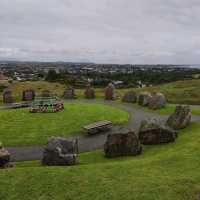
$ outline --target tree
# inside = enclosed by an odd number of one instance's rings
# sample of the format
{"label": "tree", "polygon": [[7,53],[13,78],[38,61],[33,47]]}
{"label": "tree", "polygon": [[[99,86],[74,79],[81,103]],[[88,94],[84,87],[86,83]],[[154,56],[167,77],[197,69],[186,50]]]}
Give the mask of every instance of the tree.
{"label": "tree", "polygon": [[53,70],[49,70],[47,75],[46,78],[47,81],[56,81],[58,77],[58,76],[55,70],[51,69]]}

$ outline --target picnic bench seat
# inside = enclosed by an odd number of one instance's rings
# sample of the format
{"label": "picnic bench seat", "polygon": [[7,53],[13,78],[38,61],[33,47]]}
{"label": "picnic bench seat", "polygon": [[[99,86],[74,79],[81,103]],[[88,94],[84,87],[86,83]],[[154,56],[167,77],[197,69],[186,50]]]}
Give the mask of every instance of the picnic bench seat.
{"label": "picnic bench seat", "polygon": [[83,128],[87,133],[91,135],[94,134],[108,130],[112,128],[112,123],[111,121],[103,120],[105,121],[100,121],[84,126]]}

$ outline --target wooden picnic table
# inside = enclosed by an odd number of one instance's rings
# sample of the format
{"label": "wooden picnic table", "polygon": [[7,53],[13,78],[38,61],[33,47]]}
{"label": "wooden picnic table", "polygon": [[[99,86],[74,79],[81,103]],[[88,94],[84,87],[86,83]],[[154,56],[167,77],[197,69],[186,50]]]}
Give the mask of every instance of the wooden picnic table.
{"label": "wooden picnic table", "polygon": [[105,121],[100,121],[84,126],[83,129],[90,135],[105,131],[106,131],[112,128],[112,122],[107,120],[103,120]]}

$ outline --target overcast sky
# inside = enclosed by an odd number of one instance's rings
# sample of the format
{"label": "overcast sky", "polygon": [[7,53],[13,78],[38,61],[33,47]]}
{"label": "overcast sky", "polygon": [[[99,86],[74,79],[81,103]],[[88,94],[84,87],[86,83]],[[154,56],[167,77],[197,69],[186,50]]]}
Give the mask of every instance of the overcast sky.
{"label": "overcast sky", "polygon": [[104,63],[122,63],[155,64],[159,63],[168,64],[185,64],[200,63],[200,0],[0,0],[0,59],[34,60],[39,61],[78,61]]}

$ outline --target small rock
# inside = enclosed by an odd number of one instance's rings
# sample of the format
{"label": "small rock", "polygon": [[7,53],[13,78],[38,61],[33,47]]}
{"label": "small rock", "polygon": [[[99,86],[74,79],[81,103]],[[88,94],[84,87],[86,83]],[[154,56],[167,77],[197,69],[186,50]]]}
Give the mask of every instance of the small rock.
{"label": "small rock", "polygon": [[123,102],[132,103],[136,103],[137,99],[137,94],[133,91],[129,91],[125,93],[122,99]]}
{"label": "small rock", "polygon": [[107,136],[107,140],[104,146],[104,148],[105,156],[111,158],[121,156],[135,156],[142,153],[142,148],[138,139],[134,132],[129,132],[127,133],[110,134]]}
{"label": "small rock", "polygon": [[143,92],[139,94],[138,97],[138,104],[142,106],[148,106],[149,100],[150,97],[151,99],[151,93],[147,92]]}
{"label": "small rock", "polygon": [[27,90],[25,90],[23,91],[23,95],[22,100],[25,101],[30,101],[34,100],[35,96],[35,91],[31,89]]}
{"label": "small rock", "polygon": [[169,117],[166,123],[166,125],[167,125],[172,128],[176,130],[181,129],[182,129],[188,126],[191,121],[191,117],[192,115],[191,111],[190,106],[186,105],[187,106],[181,105],[177,105],[179,106],[176,106],[175,112]]}
{"label": "small rock", "polygon": [[3,103],[7,104],[12,103],[14,102],[12,94],[12,91],[6,89],[5,91],[4,89],[3,96]]}
{"label": "small rock", "polygon": [[114,100],[115,96],[115,88],[113,84],[111,83],[106,87],[105,92],[105,99],[108,100]]}
{"label": "small rock", "polygon": [[10,154],[0,143],[0,168],[5,168],[10,166],[9,161],[10,163]]}
{"label": "small rock", "polygon": [[140,126],[139,133],[139,139],[141,143],[147,145],[160,144],[165,143],[174,142],[177,136],[177,132],[169,127],[166,126],[162,124],[159,120],[155,119],[149,119],[151,120],[146,120],[142,121]]}
{"label": "small rock", "polygon": [[148,99],[148,107],[151,109],[159,109],[165,107],[166,103],[166,99],[164,95],[165,94],[159,93],[152,93],[150,97]]}
{"label": "small rock", "polygon": [[51,137],[48,142],[48,143],[44,149],[42,163],[45,165],[62,165],[60,166],[67,165],[74,165],[76,164],[77,150],[78,146],[77,145],[77,141],[70,141],[64,138],[58,137]]}
{"label": "small rock", "polygon": [[91,99],[95,98],[95,92],[93,88],[92,89],[90,84],[87,84],[86,86],[85,93],[84,91],[85,96],[87,99]]}

